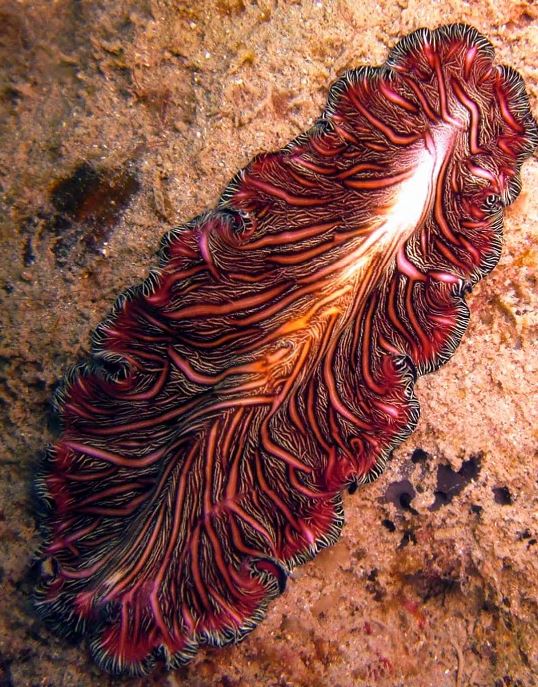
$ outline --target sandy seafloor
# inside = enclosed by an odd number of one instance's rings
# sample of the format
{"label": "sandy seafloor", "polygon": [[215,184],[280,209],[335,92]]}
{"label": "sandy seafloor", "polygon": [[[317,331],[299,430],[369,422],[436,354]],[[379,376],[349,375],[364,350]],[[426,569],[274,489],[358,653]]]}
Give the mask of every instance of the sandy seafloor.
{"label": "sandy seafloor", "polygon": [[417,432],[399,449],[381,479],[346,499],[346,525],[340,543],[294,573],[285,594],[271,606],[267,620],[240,645],[222,650],[202,650],[187,668],[142,679],[119,681],[104,675],[88,660],[85,648],[58,639],[35,618],[29,599],[35,573],[29,564],[39,544],[28,490],[38,452],[50,438],[48,400],[57,378],[88,351],[89,333],[110,308],[116,294],[146,275],[162,233],[214,204],[228,179],[257,152],[278,148],[311,125],[321,110],[330,82],[347,67],[381,63],[397,38],[420,26],[459,21],[471,22],[494,42],[499,62],[510,64],[524,75],[535,114],[538,110],[538,11],[528,2],[445,0],[441,2],[335,0],[310,2],[267,0],[164,1],[0,0],[0,323],[0,687],[95,687],[103,685],[337,687],[527,687],[538,683],[538,544],[536,432],[536,232],[538,228],[538,160],[530,160],[523,169],[524,192],[506,214],[504,253],[498,267],[469,297],[473,320],[461,345],[449,364],[416,384],[423,412]]}

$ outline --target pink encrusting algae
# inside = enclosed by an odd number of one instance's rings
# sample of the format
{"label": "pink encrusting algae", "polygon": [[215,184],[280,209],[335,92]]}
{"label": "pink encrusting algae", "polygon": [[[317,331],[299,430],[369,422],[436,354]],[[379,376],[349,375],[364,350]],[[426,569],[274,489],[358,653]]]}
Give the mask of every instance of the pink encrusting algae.
{"label": "pink encrusting algae", "polygon": [[87,635],[93,656],[103,668],[115,673],[143,674],[158,660],[171,667],[189,660],[200,645],[222,645],[239,640],[257,625],[271,600],[284,590],[289,571],[336,541],[343,525],[341,493],[378,476],[393,450],[416,426],[420,410],[413,389],[417,376],[432,371],[451,357],[469,321],[464,296],[495,265],[500,255],[503,209],[520,193],[520,165],[536,148],[538,136],[521,77],[510,68],[493,64],[493,46],[475,30],[460,24],[433,30],[421,29],[398,42],[384,66],[347,71],[331,88],[326,109],[314,127],[278,152],[260,155],[233,178],[216,207],[164,237],[159,265],[141,286],[125,292],[95,332],[91,360],[70,373],[55,400],[63,431],[45,455],[36,485],[45,540],[43,574],[36,596],[38,610],[62,631]]}

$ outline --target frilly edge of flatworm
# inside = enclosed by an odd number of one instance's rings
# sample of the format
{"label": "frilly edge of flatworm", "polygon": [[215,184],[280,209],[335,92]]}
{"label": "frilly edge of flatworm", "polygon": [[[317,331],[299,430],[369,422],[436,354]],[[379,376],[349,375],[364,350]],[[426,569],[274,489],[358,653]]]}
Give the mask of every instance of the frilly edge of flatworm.
{"label": "frilly edge of flatworm", "polygon": [[271,599],[283,591],[289,571],[338,539],[343,522],[341,491],[378,476],[394,448],[413,430],[420,413],[413,382],[446,361],[458,345],[469,318],[463,295],[496,264],[500,254],[503,208],[519,194],[521,164],[536,149],[538,135],[521,77],[509,67],[493,65],[493,46],[473,28],[455,24],[432,31],[420,29],[397,44],[382,67],[346,71],[330,88],[327,107],[314,127],[278,152],[259,155],[232,179],[216,207],[163,237],[159,265],[142,285],[126,291],[94,333],[91,360],[69,372],[55,400],[63,431],[43,459],[35,485],[44,540],[42,581],[36,593],[36,608],[61,632],[88,635],[92,654],[103,668],[115,673],[143,674],[159,659],[170,667],[188,661],[200,646],[237,642],[260,622]]}

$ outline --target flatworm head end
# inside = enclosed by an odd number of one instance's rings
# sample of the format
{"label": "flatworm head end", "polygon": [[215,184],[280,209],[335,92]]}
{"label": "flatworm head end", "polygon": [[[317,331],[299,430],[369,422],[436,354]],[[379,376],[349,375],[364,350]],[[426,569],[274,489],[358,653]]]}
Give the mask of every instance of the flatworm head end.
{"label": "flatworm head end", "polygon": [[537,148],[538,134],[521,77],[510,68],[495,65],[492,45],[472,27],[453,25],[434,30],[420,29],[398,43],[383,66],[347,71],[331,88],[327,106],[315,126],[278,152],[258,156],[230,182],[216,207],[168,234],[163,240],[159,266],[143,284],[124,293],[95,332],[90,360],[68,375],[56,399],[62,430],[43,461],[36,482],[44,538],[42,579],[36,594],[37,610],[61,631],[86,635],[97,663],[109,672],[136,675],[148,672],[157,660],[170,668],[189,660],[201,645],[219,646],[242,639],[262,618],[270,601],[284,590],[290,570],[337,540],[343,524],[342,491],[379,475],[392,452],[410,433],[418,421],[419,407],[413,388],[418,375],[434,370],[451,356],[462,336],[470,314],[463,298],[475,282],[494,267],[500,255],[503,209],[520,193],[520,165]]}
{"label": "flatworm head end", "polygon": [[522,162],[533,154],[538,144],[538,128],[531,112],[523,78],[511,67],[494,64],[494,49],[490,42],[475,29],[463,24],[442,27],[434,31],[421,29],[400,41],[391,52],[387,63],[394,71],[414,76],[427,93],[429,80],[446,84],[439,94],[439,105],[448,113],[452,101],[454,118],[467,130],[468,138],[461,150],[462,158],[460,173],[470,186],[462,188],[463,195],[470,196],[476,191],[475,203],[485,202],[489,206],[499,202],[505,206],[513,202],[522,188],[519,175]]}

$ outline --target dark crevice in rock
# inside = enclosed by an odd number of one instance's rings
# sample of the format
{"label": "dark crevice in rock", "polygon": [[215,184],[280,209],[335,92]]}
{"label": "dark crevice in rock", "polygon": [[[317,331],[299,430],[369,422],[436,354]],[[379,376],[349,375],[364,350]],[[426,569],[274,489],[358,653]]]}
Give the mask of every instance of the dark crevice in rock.
{"label": "dark crevice in rock", "polygon": [[435,511],[451,502],[453,498],[457,495],[472,481],[477,477],[480,471],[482,456],[480,453],[472,456],[467,460],[463,462],[461,468],[456,473],[450,465],[439,465],[437,472],[437,483],[435,491],[435,500],[428,510]]}
{"label": "dark crevice in rock", "polygon": [[494,487],[493,491],[495,503],[502,505],[512,505],[513,502],[511,494],[507,486],[501,487]]}

